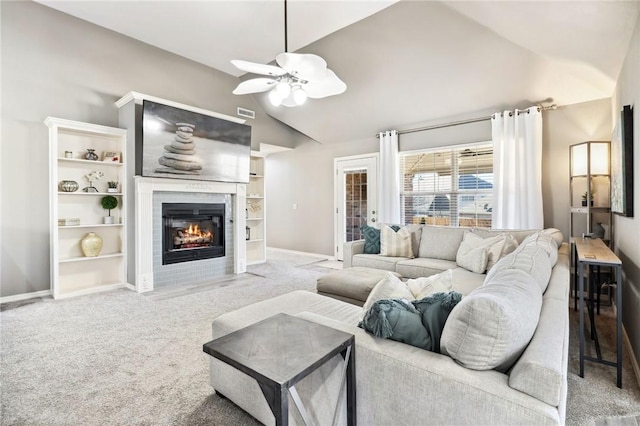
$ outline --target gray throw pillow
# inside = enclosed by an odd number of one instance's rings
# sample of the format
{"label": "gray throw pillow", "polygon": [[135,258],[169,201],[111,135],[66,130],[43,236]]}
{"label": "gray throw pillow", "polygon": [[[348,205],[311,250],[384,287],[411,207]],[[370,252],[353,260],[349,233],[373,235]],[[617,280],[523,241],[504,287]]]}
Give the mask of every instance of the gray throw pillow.
{"label": "gray throw pillow", "polygon": [[446,322],[442,335],[441,346],[442,353],[448,355],[464,367],[476,370],[487,370],[494,369],[505,372],[512,366],[527,346],[537,328],[542,302],[542,293],[540,287],[531,276],[522,270],[510,269],[495,272],[491,281],[471,292],[454,308]]}

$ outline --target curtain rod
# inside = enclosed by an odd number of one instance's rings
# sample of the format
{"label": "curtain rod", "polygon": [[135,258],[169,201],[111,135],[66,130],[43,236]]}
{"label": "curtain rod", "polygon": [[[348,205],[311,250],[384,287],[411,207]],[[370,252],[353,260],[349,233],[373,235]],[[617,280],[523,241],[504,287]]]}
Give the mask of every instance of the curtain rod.
{"label": "curtain rod", "polygon": [[[417,132],[432,130],[442,128],[450,127],[467,124],[491,120],[493,116],[486,116],[486,117],[457,121],[441,124],[418,128],[402,130],[398,131],[398,135]],[[554,104],[549,106],[538,106],[538,111],[551,110],[556,110],[558,105]],[[524,110],[520,110],[516,109],[515,111],[519,114],[524,112],[529,113],[529,109]],[[509,115],[512,116],[513,112],[509,112]],[[376,138],[379,138],[379,134],[376,134]]]}

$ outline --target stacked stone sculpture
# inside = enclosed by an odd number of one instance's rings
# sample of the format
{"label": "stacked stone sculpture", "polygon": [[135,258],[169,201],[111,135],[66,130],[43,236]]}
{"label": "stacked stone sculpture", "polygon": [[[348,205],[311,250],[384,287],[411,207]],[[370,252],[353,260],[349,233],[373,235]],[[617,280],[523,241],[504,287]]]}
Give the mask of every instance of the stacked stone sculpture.
{"label": "stacked stone sculpture", "polygon": [[165,145],[163,155],[157,160],[163,167],[157,168],[155,172],[188,175],[199,175],[202,169],[202,161],[196,156],[195,143],[193,139],[193,133],[195,125],[187,123],[176,123],[177,129],[174,139],[170,145]]}

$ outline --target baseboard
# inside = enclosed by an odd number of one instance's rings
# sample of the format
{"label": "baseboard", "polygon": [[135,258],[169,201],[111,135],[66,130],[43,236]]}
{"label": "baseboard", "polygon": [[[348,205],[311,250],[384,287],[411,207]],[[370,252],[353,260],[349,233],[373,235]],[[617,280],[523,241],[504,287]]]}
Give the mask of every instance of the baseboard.
{"label": "baseboard", "polygon": [[632,346],[625,328],[623,324],[622,329],[623,341],[627,348],[629,352],[631,362],[639,387],[640,385],[640,368]]}
{"label": "baseboard", "polygon": [[321,254],[313,253],[284,249],[271,247],[267,247],[268,250],[271,250],[279,252],[294,254],[320,258],[324,260],[336,260],[336,257],[334,256],[325,255]]}
{"label": "baseboard", "polygon": [[26,300],[34,298],[48,297],[52,295],[51,290],[42,290],[44,291],[39,291],[14,295],[10,296],[0,297],[0,304],[15,302]]}

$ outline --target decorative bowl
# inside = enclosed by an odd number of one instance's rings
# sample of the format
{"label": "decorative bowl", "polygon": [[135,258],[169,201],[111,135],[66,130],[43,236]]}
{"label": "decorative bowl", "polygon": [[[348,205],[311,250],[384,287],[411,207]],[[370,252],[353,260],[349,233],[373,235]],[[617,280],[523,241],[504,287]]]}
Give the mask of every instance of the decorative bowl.
{"label": "decorative bowl", "polygon": [[64,180],[59,183],[59,187],[60,191],[65,192],[74,192],[78,190],[79,186],[79,185],[76,181],[70,180]]}

